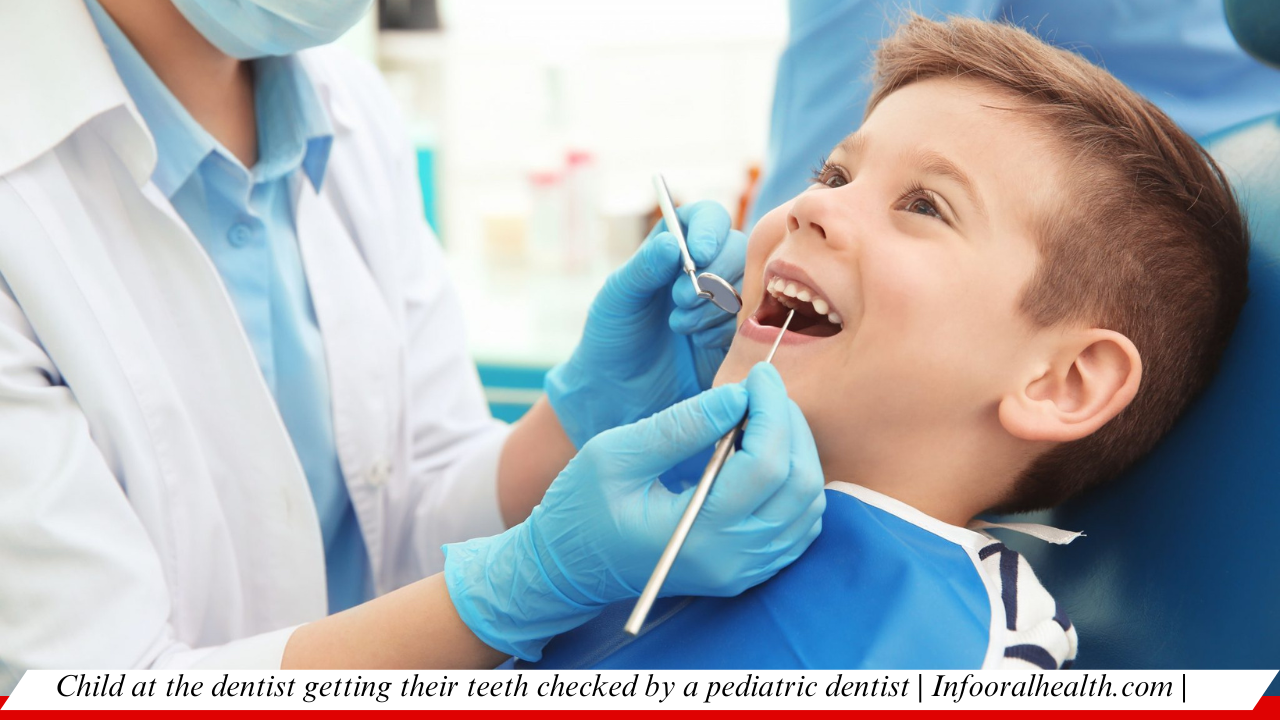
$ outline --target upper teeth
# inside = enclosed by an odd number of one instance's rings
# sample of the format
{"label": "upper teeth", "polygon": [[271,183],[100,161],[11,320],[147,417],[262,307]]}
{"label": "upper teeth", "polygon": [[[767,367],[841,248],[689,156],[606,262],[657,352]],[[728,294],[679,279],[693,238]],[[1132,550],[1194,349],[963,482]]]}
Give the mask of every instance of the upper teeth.
{"label": "upper teeth", "polygon": [[817,314],[826,316],[827,320],[833,324],[842,325],[842,318],[834,311],[830,307],[827,301],[822,298],[813,290],[793,280],[774,277],[768,282],[766,287],[769,293],[787,307],[793,308],[797,305],[792,299],[811,304]]}

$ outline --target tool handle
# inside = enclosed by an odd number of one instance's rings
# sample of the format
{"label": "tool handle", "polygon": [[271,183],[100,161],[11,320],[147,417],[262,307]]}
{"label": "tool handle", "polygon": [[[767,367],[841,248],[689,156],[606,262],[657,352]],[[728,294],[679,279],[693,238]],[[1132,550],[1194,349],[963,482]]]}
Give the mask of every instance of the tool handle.
{"label": "tool handle", "polygon": [[682,226],[676,213],[670,193],[662,175],[658,173],[653,176],[653,182],[659,205],[668,230],[674,235],[681,253],[684,270],[694,282],[695,291],[700,291],[695,276],[696,266],[688,250]]}
{"label": "tool handle", "polygon": [[624,628],[631,635],[637,635],[644,623],[673,564],[693,525],[720,470],[733,451],[746,425],[746,417],[718,441],[712,457],[696,487],[688,505],[680,519],[653,572],[647,582]]}
{"label": "tool handle", "polygon": [[[727,459],[733,451],[747,424],[750,412],[719,441],[686,509],[680,519],[652,574],[646,584],[624,628],[626,632],[634,636],[638,635],[667,576],[715,480]],[[780,343],[795,315],[793,308],[788,314],[764,362],[771,363]],[[655,186],[662,180],[658,174],[655,178]]]}

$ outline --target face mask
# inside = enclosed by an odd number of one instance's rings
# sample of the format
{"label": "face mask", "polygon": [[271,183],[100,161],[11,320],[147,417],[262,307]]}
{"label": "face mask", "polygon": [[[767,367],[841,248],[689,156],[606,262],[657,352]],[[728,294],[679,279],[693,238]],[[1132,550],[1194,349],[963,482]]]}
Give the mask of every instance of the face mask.
{"label": "face mask", "polygon": [[369,7],[371,0],[172,0],[173,4],[200,33],[223,52],[240,59],[285,55],[333,41],[357,22]]}

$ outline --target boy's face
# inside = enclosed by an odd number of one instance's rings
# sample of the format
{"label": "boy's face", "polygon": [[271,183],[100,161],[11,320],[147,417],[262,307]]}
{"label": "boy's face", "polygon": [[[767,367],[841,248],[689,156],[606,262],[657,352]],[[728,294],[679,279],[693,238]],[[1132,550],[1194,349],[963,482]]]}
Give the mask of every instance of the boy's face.
{"label": "boy's face", "polygon": [[[1032,223],[1053,205],[1058,169],[1050,143],[1030,130],[1027,114],[1005,110],[1016,102],[972,80],[929,80],[904,87],[885,98],[857,132],[834,150],[812,187],[759,220],[749,241],[739,332],[717,378],[717,383],[738,381],[767,354],[790,305],[800,308],[773,361],[813,429],[823,461],[854,472],[858,462],[841,458],[905,452],[944,452],[928,444],[934,438],[955,437],[955,429],[999,429],[995,411],[1000,398],[1019,381],[1025,383],[1034,363],[1023,349],[1038,331],[1019,309],[1020,295],[1038,265]],[[796,299],[786,294],[794,282]]]}

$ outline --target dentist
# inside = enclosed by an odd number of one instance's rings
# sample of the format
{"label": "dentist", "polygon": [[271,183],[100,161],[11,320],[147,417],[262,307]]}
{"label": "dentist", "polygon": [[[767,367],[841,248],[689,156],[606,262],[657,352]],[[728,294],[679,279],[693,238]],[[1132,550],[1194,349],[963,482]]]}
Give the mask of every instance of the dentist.
{"label": "dentist", "polygon": [[[457,299],[422,213],[410,148],[377,72],[323,45],[358,20],[369,0],[43,0],[0,7],[0,353],[0,695],[30,667],[485,667],[512,655],[535,659],[549,637],[586,621],[606,604],[637,595],[688,498],[665,491],[656,477],[702,450],[750,411],[743,449],[726,465],[665,588],[673,594],[733,594],[770,577],[798,555],[820,530],[822,476],[808,428],[771,368],[761,367],[745,383],[705,392],[734,331],[733,320],[691,297],[671,234],[656,229],[630,262],[611,276],[592,305],[580,346],[547,377],[547,398],[511,429],[491,419],[465,348]],[[723,277],[740,278],[746,244],[720,208],[703,204],[681,211],[696,260]]]}

